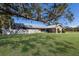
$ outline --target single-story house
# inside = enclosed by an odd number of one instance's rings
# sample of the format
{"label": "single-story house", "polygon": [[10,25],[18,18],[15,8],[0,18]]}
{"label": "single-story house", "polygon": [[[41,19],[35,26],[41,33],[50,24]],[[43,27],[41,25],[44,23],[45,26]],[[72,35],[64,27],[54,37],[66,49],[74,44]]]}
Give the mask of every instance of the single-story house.
{"label": "single-story house", "polygon": [[55,25],[43,26],[45,27],[41,26],[37,26],[33,25],[35,26],[31,25],[25,25],[18,23],[17,25],[17,22],[14,26],[14,29],[19,29],[17,30],[21,29],[24,29],[31,33],[36,32],[49,32],[53,33],[58,32],[62,32],[63,31],[63,27],[59,25]]}

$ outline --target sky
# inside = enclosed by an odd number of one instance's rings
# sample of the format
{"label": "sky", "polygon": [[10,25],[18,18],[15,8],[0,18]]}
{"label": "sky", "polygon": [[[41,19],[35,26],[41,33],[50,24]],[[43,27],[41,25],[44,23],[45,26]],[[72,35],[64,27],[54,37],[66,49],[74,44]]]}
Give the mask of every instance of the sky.
{"label": "sky", "polygon": [[23,23],[25,25],[30,25],[37,26],[46,27],[48,25],[43,23],[44,22],[35,21],[33,20],[20,17],[13,16],[12,19],[14,19],[14,22],[17,23]]}
{"label": "sky", "polygon": [[60,19],[60,24],[61,22],[64,26],[68,26],[73,27],[79,26],[79,4],[77,3],[73,3],[69,5],[69,7],[74,16],[74,18],[72,22],[70,23],[71,22],[67,21],[67,19]]}
{"label": "sky", "polygon": [[[64,26],[74,27],[79,26],[79,4],[77,3],[73,3],[69,5],[69,7],[71,11],[74,15],[74,17],[75,17],[71,23],[66,19],[65,18],[61,18],[59,19],[59,23],[60,23]],[[26,25],[32,25],[41,26],[45,26],[48,25],[41,22],[30,20],[26,19],[28,20],[26,22],[25,18],[17,17],[13,16],[12,18],[14,18],[16,23],[24,23]],[[46,7],[48,6],[44,6],[42,3],[42,7]],[[51,5],[50,3],[49,5]],[[19,20],[18,21],[18,19],[19,19]]]}

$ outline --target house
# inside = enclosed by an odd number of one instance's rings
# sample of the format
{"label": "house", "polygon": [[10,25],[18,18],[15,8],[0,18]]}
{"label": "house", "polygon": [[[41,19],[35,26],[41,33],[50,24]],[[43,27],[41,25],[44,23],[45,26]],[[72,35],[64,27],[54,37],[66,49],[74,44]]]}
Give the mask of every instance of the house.
{"label": "house", "polygon": [[52,25],[43,27],[41,26],[37,26],[33,25],[35,26],[31,25],[25,25],[18,23],[17,25],[17,22],[14,26],[14,29],[19,29],[17,30],[22,29],[24,29],[28,31],[30,33],[35,33],[44,32],[57,33],[61,32],[62,34],[63,30],[63,27],[58,24],[59,25]]}

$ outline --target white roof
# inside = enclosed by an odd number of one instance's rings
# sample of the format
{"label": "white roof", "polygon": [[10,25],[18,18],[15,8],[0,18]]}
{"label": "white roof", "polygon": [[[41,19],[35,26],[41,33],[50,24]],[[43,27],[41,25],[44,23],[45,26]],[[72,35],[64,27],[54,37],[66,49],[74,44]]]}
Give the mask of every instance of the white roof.
{"label": "white roof", "polygon": [[34,26],[36,25],[33,26],[32,24],[31,28],[56,28],[56,25],[44,26],[45,27],[39,26]]}
{"label": "white roof", "polygon": [[57,26],[55,25],[49,25],[51,26],[47,26],[47,28],[55,28]]}

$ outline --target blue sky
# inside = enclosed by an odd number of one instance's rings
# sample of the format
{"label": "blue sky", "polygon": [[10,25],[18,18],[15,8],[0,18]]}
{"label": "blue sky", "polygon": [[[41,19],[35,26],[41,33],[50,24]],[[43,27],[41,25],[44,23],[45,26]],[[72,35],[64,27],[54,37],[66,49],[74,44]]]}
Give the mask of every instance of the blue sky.
{"label": "blue sky", "polygon": [[71,24],[69,25],[74,26],[79,26],[79,4],[71,4],[71,6],[70,6],[75,18]]}
{"label": "blue sky", "polygon": [[35,21],[33,20],[20,17],[13,16],[12,18],[13,18],[15,23],[22,23],[26,25],[29,25],[40,26],[44,27],[48,25],[43,23],[44,22]]}
{"label": "blue sky", "polygon": [[70,10],[71,10],[74,15],[74,17],[75,17],[71,23],[68,21],[66,20],[68,19],[60,19],[60,23],[61,23],[66,26],[74,27],[79,26],[79,4],[77,3],[73,3],[69,5]]}
{"label": "blue sky", "polygon": [[[67,21],[67,19],[63,18],[59,19],[59,22],[65,26],[67,26],[74,27],[79,26],[79,4],[77,3],[73,3],[69,5],[70,10],[73,12],[75,19],[70,23],[71,22]],[[20,18],[22,17],[16,18],[18,17],[12,17],[16,20],[14,21],[18,23],[23,23],[27,25],[27,24],[30,25],[36,25],[41,26],[45,26],[47,25],[41,22],[30,20],[25,21],[27,20],[22,20],[26,18]],[[42,4],[43,7],[48,7],[46,6],[45,6]],[[50,3],[49,5],[51,5]],[[18,19],[19,19],[19,20],[18,21]]]}

